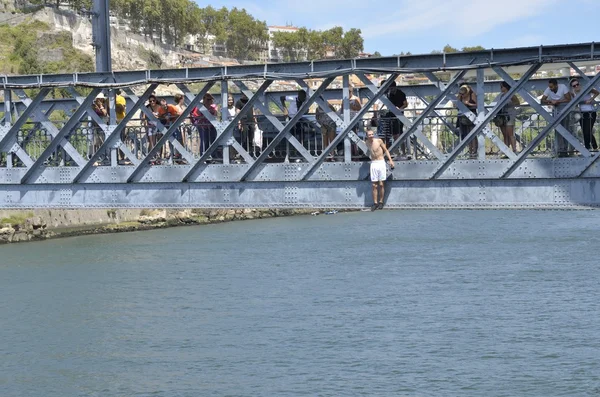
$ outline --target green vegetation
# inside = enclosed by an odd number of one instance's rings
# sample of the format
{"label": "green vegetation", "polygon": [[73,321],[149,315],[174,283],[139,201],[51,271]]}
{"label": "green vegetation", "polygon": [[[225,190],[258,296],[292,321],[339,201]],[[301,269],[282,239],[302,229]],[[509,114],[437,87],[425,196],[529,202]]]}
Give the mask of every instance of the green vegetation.
{"label": "green vegetation", "polygon": [[[237,59],[254,60],[259,59],[261,53],[267,48],[266,44],[269,38],[266,22],[255,18],[244,9],[222,7],[218,9],[209,6],[202,8],[193,0],[110,0],[111,12],[128,23],[133,32],[156,38],[170,45],[181,46],[188,35],[197,36],[197,45],[201,48],[201,52],[208,53],[213,44],[226,47],[226,56]],[[279,42],[285,42],[288,49],[287,56],[291,58],[296,56],[296,47],[301,44],[310,59],[322,58],[328,50],[337,58],[345,58],[356,57],[363,49],[363,41],[360,29],[351,29],[344,33],[341,27],[336,27],[326,31],[313,31],[302,28],[300,33],[283,33],[277,34]],[[92,9],[92,0],[62,0],[61,4],[67,3],[73,10]],[[42,4],[46,0],[30,0],[34,4]]]}
{"label": "green vegetation", "polygon": [[20,225],[24,224],[28,218],[30,218],[34,216],[33,212],[26,212],[22,213],[19,213],[13,214],[9,217],[0,219],[0,225],[7,224],[11,226]]}
{"label": "green vegetation", "polygon": [[480,51],[485,50],[485,48],[481,46],[464,47],[460,50],[451,46],[448,44],[440,51],[435,50],[430,53],[434,54],[449,53],[463,52]]}
{"label": "green vegetation", "polygon": [[157,53],[151,50],[145,48],[139,45],[138,52],[139,58],[147,62],[149,69],[161,69],[163,62],[161,56]]}
{"label": "green vegetation", "polygon": [[[0,45],[0,73],[5,74],[67,73],[72,72],[85,72],[94,70],[94,63],[92,58],[73,48],[71,33],[63,32],[55,34],[50,32],[50,27],[45,23],[38,21],[32,21],[18,26],[0,25],[0,34],[4,39]],[[60,59],[46,61],[39,55],[42,49],[46,51],[57,50]]]}
{"label": "green vegetation", "polygon": [[306,59],[320,59],[324,58],[328,55],[339,59],[357,57],[363,50],[363,39],[361,36],[361,30],[353,28],[346,32],[340,27],[335,27],[325,31],[317,31],[301,28],[294,32],[273,32],[273,42],[274,46],[282,49],[285,61],[296,61]]}

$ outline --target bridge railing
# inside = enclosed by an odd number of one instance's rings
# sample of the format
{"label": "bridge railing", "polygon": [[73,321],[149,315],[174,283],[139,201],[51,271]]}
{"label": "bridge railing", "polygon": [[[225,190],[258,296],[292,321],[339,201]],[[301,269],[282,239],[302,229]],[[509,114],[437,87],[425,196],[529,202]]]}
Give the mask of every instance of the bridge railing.
{"label": "bridge railing", "polygon": [[[587,75],[581,70],[591,62],[600,62],[600,51],[593,44],[491,51],[455,55],[312,62],[308,63],[194,69],[39,76],[6,76],[2,82],[4,101],[0,107],[0,182],[27,184],[53,181],[82,183],[116,178],[127,183],[147,181],[187,182],[221,179],[241,181],[284,179],[310,180],[327,175],[342,181],[356,177],[357,163],[368,159],[368,149],[363,140],[367,129],[372,128],[384,139],[397,160],[412,160],[415,166],[423,165],[418,176],[426,180],[440,178],[450,167],[469,168],[463,175],[481,177],[483,172],[471,172],[472,160],[506,160],[495,177],[508,178],[525,160],[556,155],[558,147],[567,141],[569,154],[584,159],[573,174],[581,175],[595,164],[597,156],[584,147],[580,126],[575,122],[567,122],[581,101],[578,97],[555,115],[537,99],[548,86],[549,78],[536,74],[543,67],[569,67],[582,83],[580,97],[600,88],[600,76]],[[514,128],[518,143],[517,148],[507,143],[493,121],[512,95],[519,95],[523,101]],[[172,92],[165,100],[173,106],[177,95],[182,116],[165,116],[170,122],[164,124],[157,118],[164,116],[149,100],[155,91]],[[465,83],[477,94],[477,113],[470,112],[463,103],[456,101],[458,92]],[[415,103],[402,113],[392,103],[390,93],[399,88]],[[321,109],[335,125],[335,134],[324,136],[315,111]],[[467,115],[473,127],[466,130],[457,125],[459,113]],[[349,164],[335,176],[324,169],[341,170],[338,166],[325,165],[331,162]],[[295,168],[270,167],[270,163],[303,163]],[[498,96],[502,80],[511,87],[505,96]],[[225,111],[228,97],[233,97],[236,112]],[[116,103],[126,101],[126,114],[118,114]],[[406,79],[418,77],[423,84],[401,84]],[[399,123],[404,125],[400,136],[390,136]],[[109,114],[99,111],[97,103],[103,103]],[[176,172],[164,165],[181,165]],[[56,171],[55,167],[69,167],[68,171]],[[216,107],[206,102],[211,96]],[[558,83],[569,83],[564,76]],[[157,128],[152,130],[147,123],[153,123]],[[388,109],[384,114],[374,109]],[[557,140],[555,130],[563,137]],[[15,174],[9,168],[19,168]],[[417,164],[414,160],[428,160]]]}
{"label": "bridge railing", "polygon": [[[421,120],[422,134],[444,154],[451,153],[461,140],[458,125],[458,113],[456,109],[440,108],[438,116],[427,116]],[[239,123],[243,130],[260,131],[263,139],[255,139],[252,133],[241,133],[239,127],[233,129],[233,138],[255,158],[272,142],[278,131],[265,117],[258,115],[256,123]],[[105,140],[105,132],[92,121],[82,121],[65,137],[83,158],[90,159]],[[519,150],[528,146],[549,123],[531,107],[526,105],[519,107],[514,129]],[[321,125],[317,122],[314,114],[307,114],[296,123],[293,134],[312,156],[317,157],[323,154],[324,139]],[[17,142],[35,161],[52,142],[52,135],[42,123],[26,123],[18,133]],[[121,135],[121,139],[137,160],[142,160],[148,153],[150,144],[148,134],[149,129],[141,119],[132,119]],[[364,139],[366,130],[371,129],[391,146],[393,142],[391,124],[397,120],[386,116],[387,111],[370,111],[358,121],[354,130],[359,138]],[[181,145],[197,159],[202,155],[201,137],[197,126],[188,121],[179,126]],[[280,141],[269,154],[264,162],[303,161],[301,154],[286,141]],[[400,159],[432,159],[431,152],[413,137],[408,145],[404,144]],[[63,148],[58,147],[46,161],[46,166],[71,166],[75,165]],[[552,156],[555,138],[554,134],[550,134],[527,156]],[[186,163],[172,158],[175,151],[168,143],[156,164],[169,163]],[[582,129],[576,117],[570,117],[569,129],[578,140],[583,143]],[[327,161],[343,161],[344,144],[340,143],[332,151]],[[503,154],[488,139],[485,152],[487,158],[497,158]],[[351,159],[356,162],[367,159],[354,142],[351,146]],[[408,120],[415,122],[424,109],[409,109],[404,113]],[[105,149],[97,164],[110,165],[110,149]],[[218,134],[213,126],[208,126],[211,131],[207,136],[209,140],[208,145],[213,144]],[[222,150],[211,156],[211,162],[223,163]],[[229,159],[234,163],[243,162],[242,158],[232,149]],[[494,134],[502,138],[500,128],[491,123],[487,124]],[[600,137],[600,125],[596,124],[593,133]],[[6,154],[0,158],[0,166],[6,166]],[[15,156],[13,166],[25,166]],[[60,130],[66,122],[52,122]],[[132,165],[125,159],[119,159],[120,165]],[[286,117],[279,115],[280,122],[285,123]],[[458,158],[467,158],[466,150]]]}

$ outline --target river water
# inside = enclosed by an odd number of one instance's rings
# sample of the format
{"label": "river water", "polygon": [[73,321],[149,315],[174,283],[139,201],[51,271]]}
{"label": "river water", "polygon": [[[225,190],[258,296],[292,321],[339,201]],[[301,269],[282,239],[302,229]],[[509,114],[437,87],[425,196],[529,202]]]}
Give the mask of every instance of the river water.
{"label": "river water", "polygon": [[600,290],[599,285],[600,211],[445,211],[379,211],[271,219],[130,233],[79,237],[0,247],[0,395],[4,397],[127,396],[600,396]]}

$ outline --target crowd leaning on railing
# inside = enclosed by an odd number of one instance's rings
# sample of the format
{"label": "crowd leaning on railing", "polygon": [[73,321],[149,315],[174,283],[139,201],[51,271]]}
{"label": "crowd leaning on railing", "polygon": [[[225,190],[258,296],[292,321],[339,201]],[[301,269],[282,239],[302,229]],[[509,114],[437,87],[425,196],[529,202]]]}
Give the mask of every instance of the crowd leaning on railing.
{"label": "crowd leaning on railing", "polygon": [[[360,148],[362,139],[366,142],[369,129],[391,152],[392,158],[397,161],[432,159],[431,143],[442,153],[451,153],[461,141],[468,137],[477,123],[478,99],[474,84],[460,83],[456,88],[456,95],[424,117],[420,117],[427,104],[419,98],[408,96],[394,80],[384,94],[387,100],[368,101],[359,97],[360,91],[350,85],[347,100],[322,96],[317,100],[324,108],[313,103],[300,117],[295,117],[308,99],[303,88],[279,98],[275,92],[265,104],[271,114],[263,115],[257,106],[247,109],[249,98],[243,94],[228,95],[226,105],[207,92],[175,130],[169,140],[163,139],[163,134],[186,109],[186,97],[181,94],[166,96],[150,95],[141,112],[130,118],[120,137],[123,144],[117,150],[118,163],[124,165],[131,164],[131,155],[143,160],[150,152],[149,160],[156,165],[186,164],[201,157],[216,140],[219,133],[216,127],[232,121],[243,111],[235,126],[229,126],[235,143],[224,150],[223,143],[205,157],[207,163],[223,163],[225,154],[231,164],[244,163],[256,158],[269,146],[269,152],[264,156],[266,162],[305,162],[307,153],[315,157],[325,154],[325,161],[330,162],[370,160]],[[580,95],[583,86],[577,77],[564,84],[551,78],[538,104],[555,117],[573,101],[578,103],[559,124],[591,151],[597,151],[599,138],[596,123],[599,90],[592,89],[585,95]],[[92,105],[96,118],[86,116],[66,138],[83,156],[89,158],[100,150],[96,165],[110,165],[112,145],[104,145],[106,124],[111,120],[119,124],[127,115],[127,101],[124,93],[116,89],[114,96],[115,106],[111,105],[106,93],[99,93]],[[517,153],[526,148],[549,122],[518,96],[512,94],[490,124],[492,131],[500,136],[506,147]],[[30,123],[18,133],[18,143],[33,157],[42,152],[52,139],[42,123]],[[559,133],[549,134],[527,155],[565,157],[579,155],[575,147]],[[501,158],[507,156],[488,140],[472,138],[459,155],[459,159],[479,158],[484,148],[485,158]],[[426,145],[414,136],[403,137],[406,127],[403,120],[415,121],[420,116],[419,133],[431,142]],[[505,82],[499,82],[499,95],[484,100],[487,111],[495,107],[510,92],[511,86]],[[48,165],[68,165],[73,162],[61,148],[47,161]],[[348,136],[350,143],[335,139],[343,130],[345,116],[353,120]],[[281,128],[292,120],[296,121],[288,128],[292,139],[282,139],[271,145]],[[354,118],[368,104],[372,104],[360,119]]]}

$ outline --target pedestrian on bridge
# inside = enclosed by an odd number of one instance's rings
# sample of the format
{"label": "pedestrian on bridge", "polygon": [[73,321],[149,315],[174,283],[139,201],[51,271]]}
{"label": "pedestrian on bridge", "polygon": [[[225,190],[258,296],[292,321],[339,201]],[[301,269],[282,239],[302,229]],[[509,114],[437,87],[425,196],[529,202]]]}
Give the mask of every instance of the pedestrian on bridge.
{"label": "pedestrian on bridge", "polygon": [[[408,106],[407,98],[405,94],[397,85],[395,81],[391,83],[391,84],[386,95],[390,101],[403,116],[404,111]],[[403,133],[404,125],[402,121],[389,109],[385,116],[390,124],[393,140],[395,143]],[[400,160],[410,160],[411,156],[407,154],[407,146],[405,142],[402,142],[399,148]]]}
{"label": "pedestrian on bridge", "polygon": [[[157,122],[153,121],[144,113],[142,113],[142,122],[146,129],[146,133],[148,138],[148,151],[152,150],[156,144],[157,140]],[[150,95],[148,99],[148,103],[146,106],[149,111],[154,117],[158,117],[158,110],[160,106],[157,99],[155,95]],[[154,161],[156,159],[151,159]]]}
{"label": "pedestrian on bridge", "polygon": [[[468,109],[467,113],[459,109],[458,123],[461,137],[463,140],[467,137],[474,127],[474,123],[469,116],[477,114],[477,95],[469,85],[465,84],[460,87],[457,97],[457,100],[463,104]],[[476,137],[474,137],[469,144],[469,157],[474,158],[477,156],[478,146],[478,142]]]}
{"label": "pedestrian on bridge", "polygon": [[[544,105],[550,105],[554,106],[554,115],[555,117],[565,109],[571,100],[571,94],[568,89],[564,84],[558,84],[557,79],[551,78],[548,83],[548,87],[544,92],[540,102]],[[568,157],[570,146],[565,138],[555,130],[555,150],[558,157]],[[570,119],[568,115],[559,122],[569,132],[570,123]]]}
{"label": "pedestrian on bridge", "polygon": [[374,134],[373,130],[369,129],[366,134],[367,136],[365,143],[367,145],[369,156],[371,160],[370,169],[370,174],[372,185],[373,204],[370,210],[383,209],[384,203],[384,182],[387,178],[387,168],[385,162],[384,155],[388,156],[390,168],[394,169],[394,163],[388,150],[383,140],[379,138],[374,138]]}
{"label": "pedestrian on bridge", "polygon": [[[600,93],[597,89],[592,89],[590,93],[582,97],[577,99],[581,115],[579,122],[583,132],[585,149],[596,151],[598,150],[598,145],[595,137],[593,133],[593,129],[597,114],[595,107],[595,99]],[[575,97],[581,93],[581,86],[578,78],[573,78],[570,83],[572,91],[571,95]]]}
{"label": "pedestrian on bridge", "polygon": [[[504,145],[511,148],[513,152],[517,152],[516,140],[514,130],[517,113],[517,108],[520,104],[520,101],[516,95],[512,95],[508,102],[503,107],[494,120],[494,122],[499,128],[503,136]],[[500,85],[501,92],[496,98],[495,102],[501,101],[508,93],[511,88],[509,84],[503,81]]]}

